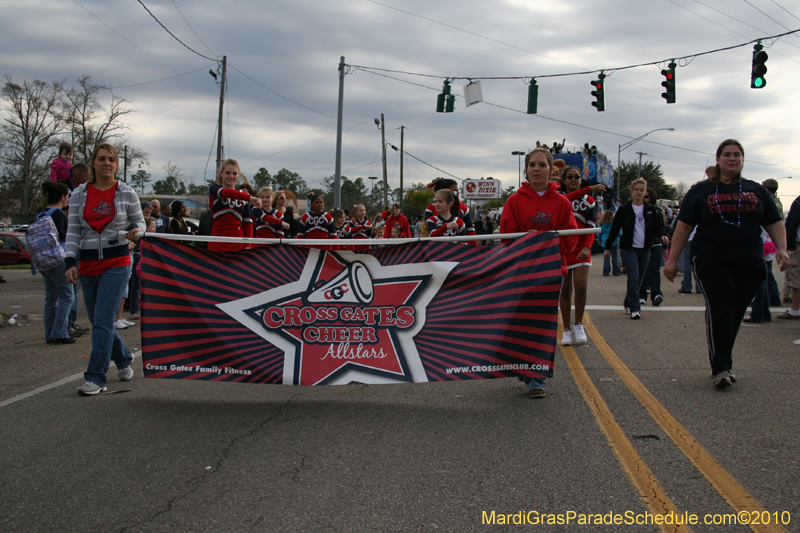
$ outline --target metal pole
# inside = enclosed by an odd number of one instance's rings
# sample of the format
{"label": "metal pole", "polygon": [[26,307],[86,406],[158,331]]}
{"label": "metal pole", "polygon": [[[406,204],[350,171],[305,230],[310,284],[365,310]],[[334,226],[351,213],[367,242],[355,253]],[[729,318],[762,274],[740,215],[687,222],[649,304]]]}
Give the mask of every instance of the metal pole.
{"label": "metal pole", "polygon": [[400,157],[400,198],[401,212],[403,208],[404,193],[403,195],[403,169],[404,131],[405,126],[401,125],[400,129],[401,129]]}
{"label": "metal pole", "polygon": [[218,121],[218,135],[217,156],[216,161],[215,178],[219,171],[219,167],[222,161],[223,150],[222,146],[223,130],[223,113],[226,78],[226,69],[227,57],[223,55],[222,64],[222,77],[220,87],[220,97]]}
{"label": "metal pole", "polygon": [[339,67],[339,86],[338,105],[337,128],[336,156],[335,167],[334,202],[334,208],[339,208],[341,203],[341,161],[342,139],[343,103],[343,93],[345,70],[345,57],[341,55]]}
{"label": "metal pole", "polygon": [[517,156],[518,156],[518,187],[521,187],[521,156],[526,154],[524,152],[520,151],[514,151],[510,154]]}
{"label": "metal pole", "polygon": [[637,179],[641,179],[641,169],[642,163],[641,165],[642,157],[643,155],[647,155],[645,153],[641,152],[636,152],[639,156],[638,170],[637,173]]}
{"label": "metal pole", "polygon": [[127,146],[124,146],[124,168],[123,181],[127,183],[128,160],[127,153]]}
{"label": "metal pole", "polygon": [[386,153],[385,130],[384,114],[382,112],[381,117],[382,148],[383,175],[384,191],[384,207],[388,205],[388,179],[387,170]]}

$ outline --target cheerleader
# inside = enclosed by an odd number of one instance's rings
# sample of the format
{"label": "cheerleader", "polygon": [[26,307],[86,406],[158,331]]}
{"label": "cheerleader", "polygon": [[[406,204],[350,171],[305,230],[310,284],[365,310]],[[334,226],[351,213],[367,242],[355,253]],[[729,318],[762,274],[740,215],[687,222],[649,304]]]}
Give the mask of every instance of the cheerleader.
{"label": "cheerleader", "polygon": [[[587,234],[579,237],[576,249],[566,257],[567,272],[563,279],[560,300],[560,307],[564,331],[561,341],[561,345],[584,344],[588,339],[582,321],[587,297],[588,277],[591,264],[591,249],[594,239],[594,234]],[[589,193],[589,188],[581,189],[581,174],[578,168],[570,166],[565,169],[561,175],[559,191],[566,195],[571,202],[574,215],[579,229],[596,227],[596,204],[594,199]],[[574,325],[570,319],[573,286],[575,295],[575,320]]]}
{"label": "cheerleader", "polygon": [[[501,233],[514,233],[526,231],[547,231],[577,229],[577,226],[570,201],[564,196],[557,193],[558,184],[548,182],[553,166],[553,157],[549,150],[537,148],[526,156],[526,181],[507,201],[501,217],[500,228]],[[571,254],[578,242],[577,236],[560,236],[559,241],[562,254],[562,275],[567,273],[565,257]],[[525,379],[531,399],[545,398],[545,378],[526,378]]]}
{"label": "cheerleader", "polygon": [[314,193],[310,199],[310,211],[306,212],[301,218],[299,224],[299,229],[297,235],[297,239],[337,239],[333,217],[324,211],[324,200],[322,195]]}
{"label": "cheerleader", "polygon": [[358,204],[354,206],[353,213],[353,217],[349,222],[349,238],[354,239],[368,239],[372,237],[372,225],[366,215],[366,207],[362,204]]}
{"label": "cheerleader", "polygon": [[454,193],[449,189],[440,189],[435,194],[433,206],[437,213],[429,217],[426,221],[426,226],[431,237],[461,236],[466,234],[466,225],[464,221],[460,216],[459,205]]}
{"label": "cheerleader", "polygon": [[[237,237],[253,238],[253,221],[250,206],[261,207],[261,201],[248,193],[236,190],[236,184],[238,180],[240,171],[238,162],[233,159],[227,159],[221,163],[216,182],[209,187],[209,200],[213,217],[212,236]],[[248,248],[245,243],[210,242],[208,248],[212,251],[236,251]]]}
{"label": "cheerleader", "polygon": [[[434,191],[446,189],[452,191],[455,197],[459,210],[459,217],[465,222],[465,234],[471,236],[476,235],[470,211],[467,205],[461,202],[458,198],[458,185],[456,181],[452,179],[440,178],[428,185],[428,187],[433,187]],[[431,204],[425,209],[424,218],[426,221],[437,213],[435,205]],[[467,244],[477,245],[477,241],[471,241]]]}
{"label": "cheerleader", "polygon": [[252,216],[255,228],[255,238],[263,238],[272,239],[284,237],[284,230],[289,229],[289,224],[283,220],[283,213],[273,207],[273,191],[271,187],[266,186],[259,189],[258,196],[261,201],[262,208],[257,207],[252,209]]}

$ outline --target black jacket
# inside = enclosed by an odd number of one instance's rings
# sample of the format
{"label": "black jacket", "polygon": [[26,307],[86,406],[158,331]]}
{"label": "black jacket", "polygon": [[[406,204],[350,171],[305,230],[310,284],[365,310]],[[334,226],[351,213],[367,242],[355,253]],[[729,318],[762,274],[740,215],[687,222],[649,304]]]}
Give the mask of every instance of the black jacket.
{"label": "black jacket", "polygon": [[[632,248],[635,223],[635,215],[633,209],[632,202],[631,201],[620,207],[614,217],[608,238],[604,244],[605,249],[610,250],[621,228],[622,232],[620,239],[619,248],[627,250]],[[645,232],[644,249],[649,249],[655,237],[660,238],[666,234],[662,214],[652,205],[645,201],[644,206]]]}

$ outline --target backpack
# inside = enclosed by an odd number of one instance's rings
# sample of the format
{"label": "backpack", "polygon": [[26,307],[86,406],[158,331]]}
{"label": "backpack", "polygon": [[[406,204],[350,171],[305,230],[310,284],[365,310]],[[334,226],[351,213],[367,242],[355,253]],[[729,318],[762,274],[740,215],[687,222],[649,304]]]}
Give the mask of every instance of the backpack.
{"label": "backpack", "polygon": [[65,256],[65,251],[60,245],[58,239],[58,232],[54,222],[51,216],[56,208],[52,208],[39,214],[36,221],[31,225],[26,232],[26,236],[31,257],[33,274],[35,270],[44,271],[49,270],[58,266],[64,262]]}

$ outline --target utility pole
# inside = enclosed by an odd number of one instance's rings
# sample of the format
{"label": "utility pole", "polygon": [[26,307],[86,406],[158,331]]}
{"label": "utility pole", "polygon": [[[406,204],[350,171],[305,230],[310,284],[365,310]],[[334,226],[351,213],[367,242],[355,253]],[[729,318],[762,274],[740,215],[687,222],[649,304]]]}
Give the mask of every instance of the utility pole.
{"label": "utility pole", "polygon": [[404,128],[405,128],[402,124],[400,128],[401,130],[400,157],[400,198],[401,212],[403,209],[404,192],[403,185],[403,166],[404,144]]}
{"label": "utility pole", "polygon": [[388,206],[388,179],[387,170],[386,153],[385,130],[384,114],[382,112],[380,124],[382,136],[382,151],[383,173],[384,195],[384,206]]}
{"label": "utility pole", "polygon": [[218,123],[218,140],[217,151],[216,168],[214,173],[215,177],[219,171],[219,167],[222,161],[223,150],[222,146],[223,126],[223,113],[226,77],[226,67],[227,57],[223,55],[222,64],[222,78],[220,86],[220,97]]}
{"label": "utility pole", "polygon": [[341,162],[343,115],[343,93],[345,70],[345,56],[340,56],[339,73],[338,113],[337,120],[337,132],[335,170],[334,197],[334,208],[341,208]]}
{"label": "utility pole", "polygon": [[636,152],[639,156],[638,170],[637,173],[637,179],[641,179],[642,156],[645,155],[650,155],[643,152]]}
{"label": "utility pole", "polygon": [[125,144],[124,149],[124,156],[123,154],[124,162],[124,166],[123,181],[127,183],[128,160],[127,153],[127,147]]}

